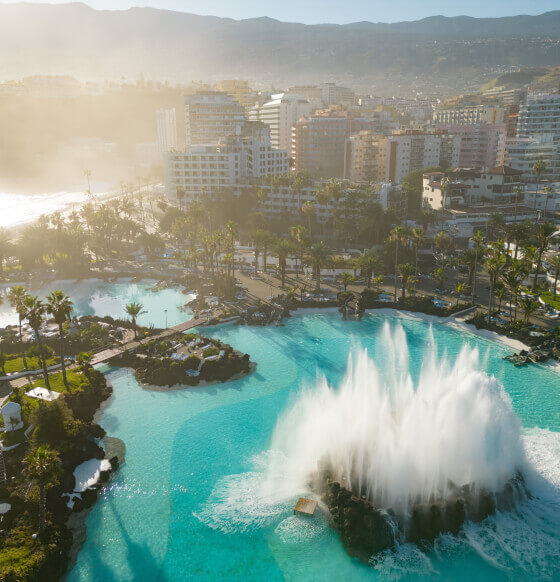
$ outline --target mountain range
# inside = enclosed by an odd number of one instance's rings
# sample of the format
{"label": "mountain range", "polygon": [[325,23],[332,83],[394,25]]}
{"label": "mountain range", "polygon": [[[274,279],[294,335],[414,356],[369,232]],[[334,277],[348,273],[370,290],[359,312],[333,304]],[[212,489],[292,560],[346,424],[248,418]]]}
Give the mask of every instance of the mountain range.
{"label": "mountain range", "polygon": [[357,89],[378,89],[382,92],[393,92],[399,89],[450,92],[477,87],[499,74],[517,67],[560,65],[560,10],[536,16],[520,16],[489,19],[435,16],[412,22],[384,23],[359,22],[345,25],[311,25],[283,22],[268,18],[237,20],[147,8],[104,11],[95,10],[82,3],[50,4],[17,3],[0,5],[0,79],[17,78],[32,74],[72,74],[81,79],[102,79],[135,78],[141,73],[148,78],[183,82],[200,79],[245,78],[269,87],[331,80],[348,84]]}

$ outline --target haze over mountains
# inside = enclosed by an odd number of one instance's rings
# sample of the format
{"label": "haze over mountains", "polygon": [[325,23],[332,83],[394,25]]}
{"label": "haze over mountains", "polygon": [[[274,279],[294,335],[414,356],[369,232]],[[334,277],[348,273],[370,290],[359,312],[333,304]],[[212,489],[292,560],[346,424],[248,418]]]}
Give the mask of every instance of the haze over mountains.
{"label": "haze over mountains", "polygon": [[537,16],[522,16],[487,19],[435,16],[418,21],[389,24],[362,22],[344,25],[308,25],[281,22],[267,18],[236,20],[146,8],[135,8],[124,11],[97,11],[81,3],[57,4],[0,4],[0,79],[17,78],[30,74],[73,74],[81,79],[134,78],[143,73],[146,78],[175,81],[244,78],[275,86],[331,80],[347,83],[358,89],[365,88],[450,91],[477,86],[512,66],[543,66],[560,64],[560,10]]}

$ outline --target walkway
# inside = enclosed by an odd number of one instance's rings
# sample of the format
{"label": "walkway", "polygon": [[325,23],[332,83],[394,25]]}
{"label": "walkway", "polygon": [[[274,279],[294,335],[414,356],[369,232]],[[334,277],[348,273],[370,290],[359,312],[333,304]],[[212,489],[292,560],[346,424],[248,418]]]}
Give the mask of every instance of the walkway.
{"label": "walkway", "polygon": [[[137,348],[142,344],[142,340],[134,340],[123,345],[103,350],[94,354],[93,355],[91,363],[93,365],[99,364],[123,353]],[[207,322],[208,318],[203,317],[190,320],[168,328],[158,334],[149,336],[146,341],[162,339],[194,328]]]}

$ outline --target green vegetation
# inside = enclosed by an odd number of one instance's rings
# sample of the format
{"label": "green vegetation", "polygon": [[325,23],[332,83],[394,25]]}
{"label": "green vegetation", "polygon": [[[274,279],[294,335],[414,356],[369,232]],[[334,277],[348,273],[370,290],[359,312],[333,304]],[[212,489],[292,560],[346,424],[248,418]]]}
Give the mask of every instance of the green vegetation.
{"label": "green vegetation", "polygon": [[560,311],[560,300],[558,299],[554,299],[554,296],[552,292],[547,291],[540,294],[541,299],[546,303],[555,309]]}
{"label": "green vegetation", "polygon": [[206,348],[202,353],[203,357],[207,358],[216,355],[218,355],[220,351],[218,347],[213,346],[213,347]]}

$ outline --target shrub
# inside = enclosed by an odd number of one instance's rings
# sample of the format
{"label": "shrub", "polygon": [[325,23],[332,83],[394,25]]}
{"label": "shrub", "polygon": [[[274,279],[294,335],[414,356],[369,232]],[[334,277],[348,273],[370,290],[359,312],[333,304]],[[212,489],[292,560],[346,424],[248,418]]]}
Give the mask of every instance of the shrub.
{"label": "shrub", "polygon": [[185,363],[188,369],[194,370],[199,368],[198,367],[200,363],[200,359],[198,356],[194,355],[190,355],[185,362]]}
{"label": "shrub", "polygon": [[217,347],[213,346],[208,348],[203,351],[203,356],[206,358],[211,356],[218,355],[220,351]]}

